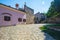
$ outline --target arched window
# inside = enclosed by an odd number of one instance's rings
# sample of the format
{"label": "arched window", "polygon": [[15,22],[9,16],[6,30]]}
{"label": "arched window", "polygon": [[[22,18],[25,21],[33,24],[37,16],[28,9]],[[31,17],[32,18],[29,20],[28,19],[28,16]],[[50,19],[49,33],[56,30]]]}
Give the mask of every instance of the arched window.
{"label": "arched window", "polygon": [[26,19],[23,19],[23,22],[26,22]]}
{"label": "arched window", "polygon": [[4,21],[10,21],[11,20],[10,16],[4,16]]}
{"label": "arched window", "polygon": [[18,18],[18,21],[21,22],[22,22],[22,18]]}
{"label": "arched window", "polygon": [[[11,19],[10,15],[11,16],[13,16],[11,14],[7,13],[3,13],[1,14],[4,15],[4,22],[5,21],[10,21]],[[9,16],[7,16],[8,14],[9,15]],[[7,15],[6,15],[4,14],[7,14]]]}

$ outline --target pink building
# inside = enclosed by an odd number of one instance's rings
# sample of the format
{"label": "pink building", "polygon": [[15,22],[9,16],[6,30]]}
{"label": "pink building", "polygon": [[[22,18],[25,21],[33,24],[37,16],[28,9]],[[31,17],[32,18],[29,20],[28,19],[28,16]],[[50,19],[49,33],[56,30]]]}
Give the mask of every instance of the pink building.
{"label": "pink building", "polygon": [[18,4],[16,4],[16,9],[9,6],[8,6],[1,4],[0,5],[0,26],[6,26],[11,25],[22,24],[26,24],[26,14],[24,10],[23,9],[19,9],[18,11]]}

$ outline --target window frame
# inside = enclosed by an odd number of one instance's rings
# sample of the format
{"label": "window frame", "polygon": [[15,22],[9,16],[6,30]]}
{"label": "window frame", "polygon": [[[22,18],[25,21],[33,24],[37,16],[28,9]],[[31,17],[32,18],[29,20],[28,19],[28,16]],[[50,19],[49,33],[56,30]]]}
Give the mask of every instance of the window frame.
{"label": "window frame", "polygon": [[26,19],[23,19],[23,22],[26,22]]}
{"label": "window frame", "polygon": [[11,17],[9,16],[4,16],[4,21],[11,21]]}
{"label": "window frame", "polygon": [[18,18],[18,22],[22,22],[22,18]]}

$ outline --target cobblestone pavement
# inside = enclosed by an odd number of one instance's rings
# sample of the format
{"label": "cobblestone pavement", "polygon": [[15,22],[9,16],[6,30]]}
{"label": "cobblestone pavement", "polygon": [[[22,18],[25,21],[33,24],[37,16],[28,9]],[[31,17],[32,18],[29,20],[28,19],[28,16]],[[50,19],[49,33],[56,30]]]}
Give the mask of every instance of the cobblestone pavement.
{"label": "cobblestone pavement", "polygon": [[41,32],[42,31],[38,28],[44,25],[38,24],[30,24],[28,25],[20,25],[14,26],[4,27],[0,27],[0,40],[54,40],[52,37],[45,33]]}

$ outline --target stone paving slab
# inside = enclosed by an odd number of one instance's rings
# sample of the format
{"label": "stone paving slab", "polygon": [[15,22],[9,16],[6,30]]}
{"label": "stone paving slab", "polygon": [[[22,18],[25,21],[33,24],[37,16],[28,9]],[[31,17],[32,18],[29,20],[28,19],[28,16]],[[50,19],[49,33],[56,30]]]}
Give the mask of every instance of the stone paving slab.
{"label": "stone paving slab", "polygon": [[44,25],[36,24],[31,24],[29,25],[20,25],[7,27],[0,27],[0,40],[54,40],[51,36],[47,35],[44,34],[46,33],[40,32],[42,31],[38,28]]}

